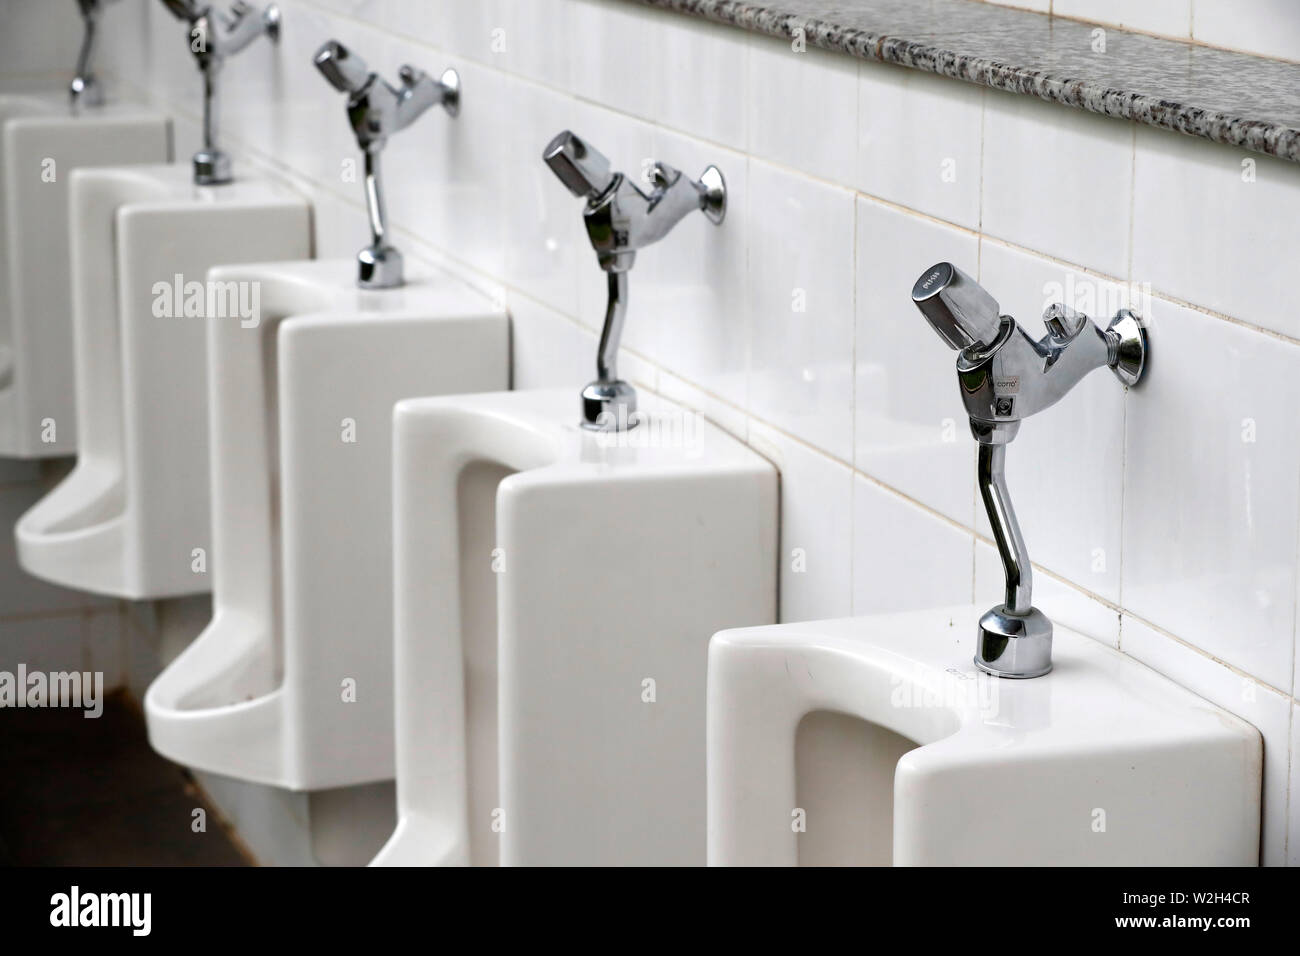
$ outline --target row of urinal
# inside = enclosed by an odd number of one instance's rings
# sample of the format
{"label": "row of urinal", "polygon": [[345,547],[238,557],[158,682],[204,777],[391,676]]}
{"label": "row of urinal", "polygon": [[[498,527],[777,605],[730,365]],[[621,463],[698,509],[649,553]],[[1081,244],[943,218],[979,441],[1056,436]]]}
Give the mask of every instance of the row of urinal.
{"label": "row of urinal", "polygon": [[[78,464],[20,520],[15,532],[23,568],[66,586],[141,601],[213,590],[213,621],[149,688],[145,703],[151,743],[187,766],[271,785],[310,791],[392,779],[398,770],[401,823],[385,856],[397,860],[702,862],[703,734],[703,666],[706,636],[725,625],[774,619],[776,475],[771,465],[721,431],[657,400],[637,411],[645,440],[619,441],[579,425],[572,392],[509,393],[509,323],[501,308],[454,277],[427,267],[407,276],[388,241],[378,168],[385,92],[401,104],[418,81],[405,69],[400,87],[388,87],[337,42],[323,44],[315,64],[344,93],[365,158],[374,239],[354,264],[311,261],[311,206],[265,176],[234,177],[212,133],[192,166],[153,163],[169,150],[166,118],[142,113],[139,122],[157,133],[156,148],[122,155],[105,148],[110,107],[65,115],[50,98],[50,121],[76,137],[57,192],[68,213],[42,216],[65,249],[14,260],[16,273],[38,268],[44,288],[70,287],[68,306],[51,303],[42,314],[70,313]],[[545,711],[547,720],[501,721],[501,752],[570,762],[569,774],[497,773],[498,714]],[[651,821],[693,818],[680,833],[649,837]],[[648,710],[644,680],[662,682],[664,699]],[[69,416],[55,411],[65,442],[40,454],[70,450]],[[553,668],[588,647],[586,668]],[[30,166],[8,153],[5,166],[16,179]],[[569,136],[566,155],[595,156]],[[402,398],[477,393],[475,398],[406,400]],[[664,564],[658,556],[685,549],[685,560]],[[443,74],[441,87],[459,92],[455,74]],[[446,486],[422,478],[445,471]],[[48,155],[48,135],[31,152]]]}
{"label": "row of urinal", "polygon": [[[778,473],[731,435],[654,396],[640,406],[612,369],[627,293],[625,268],[613,268],[600,376],[576,407],[571,391],[509,392],[509,317],[448,273],[421,268],[390,288],[360,288],[352,262],[311,260],[309,203],[263,177],[198,187],[182,165],[147,165],[159,155],[106,156],[91,125],[111,114],[58,119],[83,137],[67,162],[87,167],[68,177],[65,242],[69,263],[78,455],[77,467],[15,529],[23,567],[59,584],[139,600],[213,590],[213,621],[148,689],[146,711],[152,745],[177,762],[241,779],[307,791],[396,778],[400,823],[376,863],[704,863],[746,863],[1253,862],[1258,842],[1258,734],[1120,654],[1058,627],[1056,672],[1036,681],[1001,682],[972,667],[976,608],[776,627]],[[629,267],[634,246],[601,246],[622,179],[571,134],[547,147],[553,170],[587,202],[585,217],[602,264]],[[325,44],[317,63],[350,103],[379,81],[336,44]],[[376,233],[361,255],[361,283],[388,283],[395,262],[376,189],[367,189]],[[701,209],[722,218],[726,186],[711,174],[695,184]],[[618,409],[641,420],[632,431],[583,427]],[[19,170],[7,143],[23,121],[5,121],[5,177]],[[167,120],[139,114],[165,152]],[[675,171],[662,167],[656,189],[670,189]]]}

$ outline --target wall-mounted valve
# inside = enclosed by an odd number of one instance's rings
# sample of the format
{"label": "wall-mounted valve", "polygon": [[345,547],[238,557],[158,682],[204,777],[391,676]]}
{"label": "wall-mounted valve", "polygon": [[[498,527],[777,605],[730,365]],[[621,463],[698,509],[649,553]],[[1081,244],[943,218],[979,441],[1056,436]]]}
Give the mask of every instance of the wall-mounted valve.
{"label": "wall-mounted valve", "polygon": [[399,251],[387,242],[387,214],[382,183],[380,155],[390,135],[410,125],[431,106],[440,105],[454,118],[459,113],[461,90],[460,78],[455,70],[448,69],[436,80],[412,66],[404,65],[399,69],[400,89],[392,86],[367,67],[366,63],[338,42],[332,40],[325,43],[314,56],[314,64],[331,85],[348,96],[347,109],[348,118],[364,156],[366,201],[372,235],[371,244],[359,251],[359,286],[369,289],[392,288],[404,283],[403,259]]}
{"label": "wall-mounted valve", "polygon": [[232,181],[231,157],[217,146],[219,113],[218,78],[226,59],[242,50],[264,33],[272,42],[278,42],[281,22],[279,7],[270,3],[259,11],[245,0],[235,0],[228,13],[218,12],[209,4],[200,0],[162,0],[163,4],[178,18],[190,25],[189,43],[204,80],[203,127],[203,147],[194,156],[194,182],[199,185],[221,185]]}
{"label": "wall-mounted valve", "polygon": [[1086,316],[1060,304],[1049,306],[1042,315],[1048,332],[1041,340],[1033,341],[1011,316],[1001,315],[997,301],[981,286],[950,263],[939,262],[915,282],[911,298],[941,338],[959,352],[956,369],[973,436],[979,442],[977,472],[979,489],[1006,574],[1005,602],[987,612],[980,620],[975,663],[980,669],[999,677],[1032,678],[1051,670],[1052,623],[1032,602],[1032,573],[1027,551],[1009,496],[1004,471],[1006,445],[1017,435],[1021,420],[1054,405],[1094,368],[1109,367],[1126,387],[1140,381],[1148,358],[1148,336],[1138,316],[1128,309],[1119,310],[1104,331]]}
{"label": "wall-mounted valve", "polygon": [[544,150],[543,160],[576,197],[585,199],[584,222],[601,268],[607,273],[608,299],[597,359],[597,379],[587,385],[581,394],[583,427],[600,431],[622,430],[636,425],[636,390],[617,376],[617,354],[627,307],[627,276],[638,250],[661,239],[686,215],[698,209],[715,225],[723,221],[726,208],[726,187],[722,172],[710,164],[695,182],[667,164],[655,163],[651,170],[652,191],[647,195],[622,173],[614,172],[605,157],[570,131],[564,131],[551,140]]}
{"label": "wall-mounted valve", "polygon": [[116,0],[76,0],[84,26],[83,38],[75,69],[75,74],[69,86],[71,106],[74,111],[83,106],[92,107],[102,105],[104,100],[103,89],[93,71],[93,63],[99,18],[107,4]]}

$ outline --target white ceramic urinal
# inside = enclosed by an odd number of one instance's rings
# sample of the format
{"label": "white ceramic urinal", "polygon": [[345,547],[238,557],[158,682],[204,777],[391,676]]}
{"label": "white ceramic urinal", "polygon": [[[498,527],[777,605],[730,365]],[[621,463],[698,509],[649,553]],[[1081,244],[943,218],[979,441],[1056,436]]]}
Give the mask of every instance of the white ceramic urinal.
{"label": "white ceramic urinal", "polygon": [[258,287],[223,288],[204,285],[207,270],[216,264],[303,258],[310,256],[310,208],[306,201],[269,181],[253,178],[218,187],[194,187],[189,164],[76,170],[71,183],[72,281],[79,457],[73,472],[18,520],[16,535],[20,565],[35,576],[78,589],[132,599],[156,599],[211,590],[206,566],[210,550],[206,328],[211,323],[256,324]]}
{"label": "white ceramic urinal", "polygon": [[150,739],[156,750],[182,764],[234,777],[293,789],[318,790],[393,778],[392,412],[394,403],[405,396],[498,390],[508,386],[508,319],[494,304],[443,272],[411,277],[403,287],[374,291],[357,289],[354,262],[322,261],[219,268],[208,275],[213,283],[258,283],[262,291],[262,323],[256,330],[225,322],[208,325],[214,527],[214,618],[202,635],[153,682],[144,700]]}
{"label": "white ceramic urinal", "polygon": [[170,121],[162,115],[136,107],[112,104],[70,111],[66,92],[36,96],[0,95],[0,456],[35,458],[72,454],[76,447],[70,246],[68,223],[69,192],[72,170],[82,167],[158,163],[170,160]]}
{"label": "white ceramic urinal", "polygon": [[723,631],[710,643],[708,684],[708,862],[717,865],[869,864],[924,865],[1255,865],[1258,857],[1262,745],[1257,730],[1117,651],[1057,625],[1052,672],[1029,680],[999,679],[977,671],[972,661],[978,619],[984,608],[961,608]]}
{"label": "white ceramic urinal", "polygon": [[574,394],[568,389],[403,401],[394,416],[398,828],[375,864],[701,864],[705,859],[704,704],[707,635],[715,622],[774,620],[776,606],[777,474],[769,463],[726,433],[670,404],[646,401],[649,421],[625,434],[580,429]]}

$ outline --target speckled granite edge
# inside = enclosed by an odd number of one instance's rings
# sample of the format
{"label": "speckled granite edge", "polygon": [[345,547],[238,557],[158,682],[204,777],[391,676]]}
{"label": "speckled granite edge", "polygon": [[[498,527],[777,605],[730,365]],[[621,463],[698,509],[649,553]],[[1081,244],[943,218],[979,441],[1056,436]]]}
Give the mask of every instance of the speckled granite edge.
{"label": "speckled granite edge", "polygon": [[905,9],[894,0],[778,0],[769,4],[731,0],[627,0],[791,40],[800,29],[808,45],[906,67],[1203,138],[1300,163],[1300,65],[1107,28],[1108,35],[1122,47],[1114,56],[1086,58],[1080,44],[1087,44],[1096,26],[1026,11],[960,0],[933,0]]}

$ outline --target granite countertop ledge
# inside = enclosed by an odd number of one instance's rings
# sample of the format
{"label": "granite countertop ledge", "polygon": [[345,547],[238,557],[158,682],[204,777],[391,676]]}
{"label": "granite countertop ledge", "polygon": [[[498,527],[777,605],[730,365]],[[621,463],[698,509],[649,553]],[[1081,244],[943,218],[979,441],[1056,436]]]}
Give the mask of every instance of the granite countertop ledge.
{"label": "granite countertop ledge", "polygon": [[969,0],[768,0],[759,3],[734,0],[631,0],[790,40],[801,28],[808,45],[921,70],[1009,92],[1013,92],[1300,162],[1300,65],[1105,27],[1105,53],[1092,52],[1095,25]]}

